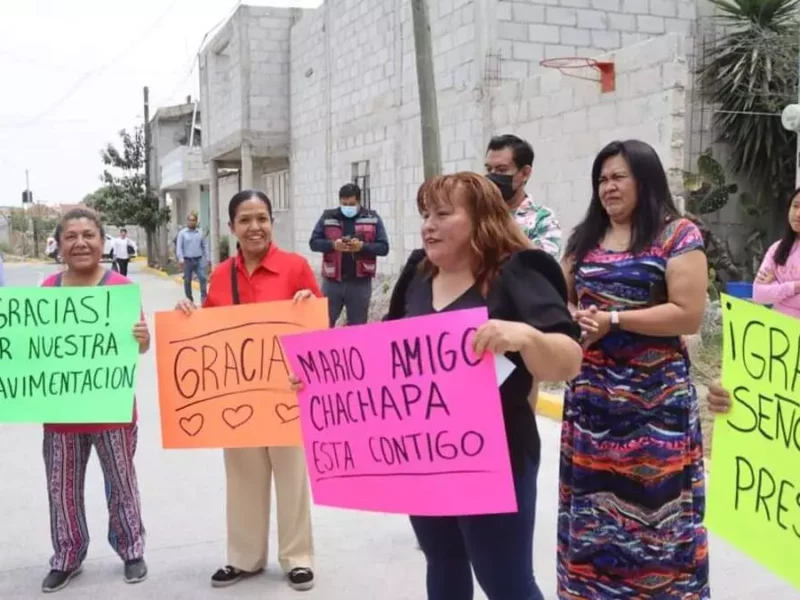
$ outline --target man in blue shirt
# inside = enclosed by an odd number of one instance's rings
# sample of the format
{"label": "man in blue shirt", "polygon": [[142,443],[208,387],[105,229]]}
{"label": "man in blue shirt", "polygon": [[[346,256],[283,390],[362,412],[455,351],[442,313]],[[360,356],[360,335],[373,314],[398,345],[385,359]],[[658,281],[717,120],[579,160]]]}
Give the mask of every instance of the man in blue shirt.
{"label": "man in blue shirt", "polygon": [[207,294],[207,279],[205,271],[205,267],[209,260],[207,243],[202,232],[198,227],[198,218],[196,214],[190,214],[187,218],[187,227],[179,232],[176,242],[176,253],[179,264],[183,270],[184,288],[186,298],[193,302],[192,285],[192,273],[196,274],[200,287],[201,303],[205,302]]}
{"label": "man in blue shirt", "polygon": [[372,281],[376,274],[378,256],[386,256],[389,251],[389,241],[383,222],[376,212],[361,205],[361,189],[356,184],[348,183],[339,190],[340,207],[325,210],[313,230],[310,241],[310,250],[322,253],[322,290],[328,300],[330,327],[334,327],[343,309],[346,309],[347,325],[358,325],[367,323],[372,291]]}

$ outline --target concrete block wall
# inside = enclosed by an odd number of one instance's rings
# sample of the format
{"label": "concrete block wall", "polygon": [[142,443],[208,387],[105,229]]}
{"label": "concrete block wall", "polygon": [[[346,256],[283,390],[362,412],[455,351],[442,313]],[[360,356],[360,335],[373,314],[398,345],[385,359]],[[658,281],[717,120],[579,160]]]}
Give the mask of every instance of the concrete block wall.
{"label": "concrete block wall", "polygon": [[229,224],[228,205],[230,200],[239,190],[239,178],[237,174],[231,174],[219,178],[220,203],[219,201],[220,237],[227,237],[230,251],[233,252],[236,246],[236,238],[230,231]]}
{"label": "concrete block wall", "polygon": [[[306,253],[315,266],[320,260],[307,249],[310,232],[323,209],[338,204],[337,191],[342,184],[351,180],[353,162],[369,160],[372,207],[378,211],[386,223],[392,249],[389,258],[380,260],[379,268],[385,272],[398,270],[407,252],[419,245],[418,218],[414,201],[419,183],[423,180],[418,99],[410,3],[405,0],[328,0],[319,10],[306,11],[291,31],[291,149],[291,175],[294,210],[295,250]],[[431,15],[444,168],[449,171],[474,168],[474,132],[480,125],[480,107],[473,88],[477,77],[474,39],[475,1],[432,2]]]}
{"label": "concrete block wall", "polygon": [[253,156],[287,157],[289,141],[289,33],[294,17],[294,10],[242,5],[203,50],[200,59],[201,110],[204,117],[203,148],[205,159],[217,158],[237,150],[244,143],[250,143]]}
{"label": "concrete block wall", "polygon": [[[681,192],[681,177],[684,161],[684,144],[687,133],[685,117],[685,93],[688,70],[684,49],[686,39],[676,33],[645,40],[609,54],[616,64],[616,91],[602,94],[598,83],[567,77],[556,71],[547,71],[522,81],[504,84],[495,94],[492,115],[494,133],[515,132],[533,143],[536,156],[528,191],[535,201],[554,209],[566,236],[583,217],[591,196],[591,166],[596,154],[605,144],[618,139],[641,139],[654,147],[667,171],[673,193]],[[582,75],[592,76],[587,69]]]}
{"label": "concrete block wall", "polygon": [[498,49],[501,60],[501,75],[503,79],[514,79],[539,72],[539,61],[546,58],[578,56],[590,57],[631,45],[649,38],[669,33],[677,33],[687,36],[691,35],[697,12],[697,0],[494,0],[498,4],[496,8]]}
{"label": "concrete block wall", "polygon": [[179,142],[181,137],[185,131],[184,123],[180,120],[171,120],[159,121],[153,120],[150,125],[151,137],[151,184],[154,189],[159,189],[161,185],[161,169],[164,164],[170,162],[170,155],[174,153],[180,146]]}
{"label": "concrete block wall", "polygon": [[[482,169],[486,142],[493,133],[511,131],[530,139],[538,151],[530,193],[556,211],[566,230],[572,229],[588,205],[590,162],[602,145],[614,139],[638,137],[654,145],[665,163],[677,193],[683,161],[686,68],[684,38],[676,33],[656,37],[612,53],[617,65],[617,91],[601,95],[598,83],[568,78],[555,71],[542,71],[496,87],[485,81],[494,32],[485,20],[488,0],[442,0],[430,3],[443,165],[445,172]],[[337,204],[338,187],[351,179],[351,163],[369,159],[372,205],[385,220],[393,251],[378,267],[385,273],[397,272],[409,252],[419,246],[419,219],[415,203],[416,192],[423,179],[418,97],[410,5],[406,0],[329,0],[318,11],[307,11],[291,30],[291,169],[294,247],[317,265],[320,259],[307,249],[310,232],[323,209]]]}
{"label": "concrete block wall", "polygon": [[293,226],[296,236],[292,247],[296,251],[308,254],[308,238],[322,207],[333,204],[329,163],[330,155],[331,106],[328,77],[329,70],[326,49],[330,44],[325,29],[325,10],[304,11],[302,18],[291,28],[290,114],[291,146],[291,190]]}
{"label": "concrete block wall", "polygon": [[[492,86],[495,78],[501,81],[515,81],[538,73],[543,70],[539,63],[546,58],[569,57],[595,57],[661,35],[675,33],[688,39],[684,49],[691,65],[694,57],[698,15],[709,14],[710,0],[480,0],[489,33],[489,45],[483,50],[497,62],[496,73],[486,70],[485,81]],[[691,75],[687,81],[687,115],[694,114],[691,91],[695,79]],[[687,151],[685,159],[687,168],[693,159]]]}
{"label": "concrete block wall", "polygon": [[238,145],[236,138],[242,128],[242,122],[241,13],[241,8],[221,29],[202,51],[199,61],[200,67],[200,86],[201,108],[204,124],[202,143],[204,159],[208,160],[232,149]]}
{"label": "concrete block wall", "polygon": [[250,143],[254,156],[288,156],[290,116],[289,97],[289,73],[290,69],[289,36],[294,14],[290,9],[244,6],[242,16],[243,35],[246,39],[248,51],[243,54],[243,125],[245,141]]}
{"label": "concrete block wall", "polygon": [[[186,189],[174,192],[170,192],[168,196],[168,202],[171,202],[171,214],[168,238],[169,245],[172,246],[172,240],[182,228],[186,226],[186,221],[189,214],[192,213],[200,214],[201,206],[201,184],[197,183],[190,183]],[[201,227],[205,229],[209,225],[206,223],[201,223]]]}

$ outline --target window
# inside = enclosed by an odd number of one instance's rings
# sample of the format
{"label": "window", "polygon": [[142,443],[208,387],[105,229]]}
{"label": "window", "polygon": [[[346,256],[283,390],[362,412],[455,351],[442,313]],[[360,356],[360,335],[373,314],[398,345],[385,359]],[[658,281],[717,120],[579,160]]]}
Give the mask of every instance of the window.
{"label": "window", "polygon": [[352,162],[352,182],[359,186],[362,192],[361,203],[365,208],[371,208],[371,202],[369,164],[368,160]]}
{"label": "window", "polygon": [[284,212],[289,210],[290,206],[289,197],[290,193],[289,182],[289,170],[283,170],[263,175],[262,182],[262,188],[272,202],[273,212]]}

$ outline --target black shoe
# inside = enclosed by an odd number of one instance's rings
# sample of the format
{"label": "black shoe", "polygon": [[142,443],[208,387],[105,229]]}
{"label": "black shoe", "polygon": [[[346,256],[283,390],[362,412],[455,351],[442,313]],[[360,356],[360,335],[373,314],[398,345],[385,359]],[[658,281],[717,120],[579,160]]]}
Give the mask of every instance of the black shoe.
{"label": "black shoe", "polygon": [[126,583],[131,584],[139,583],[145,580],[148,574],[148,569],[145,560],[142,558],[126,561],[124,565],[124,579]]}
{"label": "black shoe", "polygon": [[253,576],[259,573],[261,571],[252,572],[244,571],[229,565],[215,572],[211,579],[211,583],[212,587],[219,588],[230,586],[235,584],[245,578]]}
{"label": "black shoe", "polygon": [[314,586],[314,576],[313,571],[309,568],[298,567],[291,570],[287,576],[291,587],[298,591],[306,591],[312,589]]}
{"label": "black shoe", "polygon": [[82,570],[82,566],[79,566],[70,571],[51,570],[42,582],[42,591],[45,593],[51,593],[59,591],[65,588],[73,578],[80,574]]}

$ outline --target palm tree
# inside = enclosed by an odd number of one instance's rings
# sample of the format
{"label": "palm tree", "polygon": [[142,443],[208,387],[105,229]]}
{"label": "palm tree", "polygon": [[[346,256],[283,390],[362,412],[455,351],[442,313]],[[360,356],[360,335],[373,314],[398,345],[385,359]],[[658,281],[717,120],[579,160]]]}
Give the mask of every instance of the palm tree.
{"label": "palm tree", "polygon": [[[719,10],[718,18],[727,31],[712,48],[705,66],[699,72],[702,91],[716,107],[714,120],[722,141],[726,142],[731,151],[730,168],[748,180],[759,202],[771,208],[781,204],[794,187],[796,136],[782,127],[779,116],[784,107],[797,99],[798,73],[798,12],[800,0],[710,0]],[[779,215],[773,215],[781,221],[784,217],[782,207]]]}

